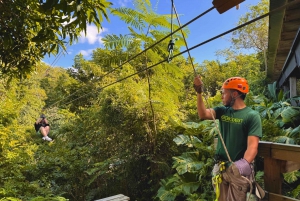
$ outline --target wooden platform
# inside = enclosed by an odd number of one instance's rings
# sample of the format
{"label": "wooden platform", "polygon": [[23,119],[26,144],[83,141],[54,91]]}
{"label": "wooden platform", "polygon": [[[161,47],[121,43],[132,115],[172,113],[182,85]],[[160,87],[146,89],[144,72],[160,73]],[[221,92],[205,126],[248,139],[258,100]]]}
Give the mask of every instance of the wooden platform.
{"label": "wooden platform", "polygon": [[105,198],[100,199],[98,200],[94,200],[97,201],[126,201],[130,200],[130,198],[122,194],[119,194],[117,195]]}

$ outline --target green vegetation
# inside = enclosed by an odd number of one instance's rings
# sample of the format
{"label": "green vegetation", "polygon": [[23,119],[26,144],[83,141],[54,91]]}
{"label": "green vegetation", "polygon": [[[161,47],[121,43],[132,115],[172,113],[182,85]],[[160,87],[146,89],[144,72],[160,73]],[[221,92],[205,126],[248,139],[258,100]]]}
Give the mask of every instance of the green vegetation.
{"label": "green vegetation", "polygon": [[[30,65],[19,66],[15,64],[18,54],[11,54],[7,64],[1,56],[1,65],[0,107],[0,201],[50,201],[89,201],[122,193],[137,201],[160,200],[164,201],[183,200],[196,201],[213,200],[214,195],[210,180],[210,174],[213,163],[214,146],[213,141],[216,134],[216,128],[211,121],[199,121],[196,109],[196,98],[192,83],[194,75],[191,63],[182,56],[176,57],[170,63],[164,62],[152,68],[148,67],[166,58],[168,54],[167,50],[168,40],[163,41],[120,68],[117,64],[135,55],[165,36],[170,26],[170,16],[156,14],[149,1],[137,1],[135,10],[124,8],[110,11],[128,24],[130,35],[107,35],[104,39],[106,48],[94,50],[91,60],[85,60],[82,55],[76,55],[72,69],[54,68],[38,62],[43,52],[38,52],[34,58],[22,58],[29,61]],[[225,62],[215,61],[205,61],[201,64],[195,63],[196,71],[203,76],[208,106],[220,105],[221,96],[219,90],[224,80],[232,76],[243,76],[250,82],[251,91],[246,100],[248,105],[260,112],[263,123],[263,140],[289,144],[300,144],[300,108],[291,105],[291,101],[300,101],[299,96],[289,100],[273,83],[267,86],[263,48],[258,48],[256,53],[246,55],[236,52],[240,48],[254,48],[249,46],[243,46],[238,36],[233,42],[233,49],[218,51],[225,58]],[[60,5],[69,1],[60,1],[56,4],[39,6],[34,9],[46,8],[45,12],[27,12],[28,20],[35,15],[40,17],[53,11],[57,17],[67,13],[77,15],[79,25],[74,34],[72,40],[77,38],[78,31],[86,29],[84,17],[100,26],[101,18],[97,19],[94,14],[97,10],[81,12],[80,4],[90,2],[89,6],[94,6],[99,1],[77,1],[77,10],[63,10]],[[50,137],[55,140],[50,143],[46,142],[35,132],[33,124],[41,112],[45,113],[51,125]],[[298,170],[284,175],[285,181],[290,184],[285,187],[286,195],[300,199],[300,175]],[[51,50],[64,43],[57,36],[58,29],[53,27],[52,39],[39,41],[41,46],[58,45]],[[177,33],[176,52],[184,45],[182,36]],[[101,12],[106,16],[104,7],[109,7],[109,3],[101,1]],[[11,47],[10,42],[5,42],[0,55]],[[71,33],[59,26],[63,38]],[[20,6],[12,1],[9,8],[16,9]],[[252,7],[254,14],[260,13],[257,9],[266,7]],[[252,28],[239,33],[247,36]],[[35,33],[41,33],[43,26],[39,25]],[[268,36],[262,32],[260,42]],[[264,172],[258,172],[257,176],[260,180]],[[189,30],[183,30],[187,38]],[[28,24],[26,28],[30,29],[34,25]],[[149,26],[156,27],[149,32]],[[0,45],[5,40],[1,36]],[[60,22],[47,19],[56,24]],[[25,79],[16,79],[20,75]],[[250,14],[241,19],[248,19]],[[28,36],[26,40],[34,40]],[[83,17],[83,13],[90,14]]]}
{"label": "green vegetation", "polygon": [[0,24],[1,33],[0,36],[0,77],[10,77],[25,78],[29,73],[33,72],[38,62],[47,54],[57,54],[66,50],[66,45],[72,45],[78,38],[83,30],[86,34],[87,24],[93,23],[99,29],[104,19],[108,20],[108,13],[111,3],[105,0],[79,0],[75,1],[71,0],[26,0],[22,1],[6,0],[0,2],[0,13],[1,17]]}

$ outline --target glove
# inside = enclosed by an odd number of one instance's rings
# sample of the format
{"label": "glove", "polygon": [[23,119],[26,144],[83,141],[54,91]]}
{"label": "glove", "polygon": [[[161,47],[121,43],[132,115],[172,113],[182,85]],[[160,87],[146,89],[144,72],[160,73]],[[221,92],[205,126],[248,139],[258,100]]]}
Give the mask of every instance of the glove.
{"label": "glove", "polygon": [[194,84],[193,86],[195,90],[198,94],[201,94],[203,92],[202,85],[196,85]]}
{"label": "glove", "polygon": [[248,161],[243,158],[235,162],[234,163],[236,167],[237,167],[239,171],[242,176],[249,176],[252,172],[252,170],[249,163],[248,162]]}
{"label": "glove", "polygon": [[195,77],[193,86],[195,90],[198,94],[201,94],[203,91],[203,84],[199,76],[198,76],[196,77]]}

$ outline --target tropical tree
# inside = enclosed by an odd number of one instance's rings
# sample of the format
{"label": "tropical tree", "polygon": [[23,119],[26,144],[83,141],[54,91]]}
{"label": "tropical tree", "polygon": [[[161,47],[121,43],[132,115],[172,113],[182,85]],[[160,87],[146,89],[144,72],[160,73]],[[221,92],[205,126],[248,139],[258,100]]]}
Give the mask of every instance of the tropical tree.
{"label": "tropical tree", "polygon": [[54,1],[56,0],[39,1],[33,0],[19,1],[9,0],[0,2],[0,57],[0,69],[1,77],[4,75],[16,77],[24,77],[30,72],[34,71],[35,64],[41,60],[45,54],[56,54],[61,53],[66,50],[67,44],[72,44],[83,31],[86,35],[87,22],[95,24],[99,30],[104,17],[108,19],[107,10],[111,7],[111,2],[99,0],[94,1],[82,0],[76,1],[70,0]]}
{"label": "tropical tree", "polygon": [[[233,36],[231,40],[232,40],[233,47],[247,49],[251,49],[259,53],[259,52],[263,53],[264,62],[265,68],[265,72],[267,68],[266,60],[267,62],[266,53],[268,45],[268,28],[269,20],[266,16],[265,18],[259,20],[233,32]],[[262,0],[256,5],[250,6],[250,11],[241,17],[239,19],[238,25],[243,24],[268,12],[269,10],[269,0]]]}
{"label": "tropical tree", "polygon": [[[0,145],[1,149],[0,160],[1,160],[0,183],[1,188],[0,193],[0,200],[58,200],[65,201],[63,197],[53,195],[53,191],[48,186],[44,186],[40,176],[38,179],[33,176],[36,170],[35,168],[39,160],[40,156],[36,156],[42,138],[36,134],[33,125],[39,115],[44,104],[45,99],[47,98],[44,90],[40,86],[40,75],[32,73],[33,76],[25,80],[13,79],[9,82],[9,86],[5,80],[1,84],[1,108],[0,129]],[[52,123],[54,129],[56,122],[51,120],[59,118],[60,111],[55,111],[55,114],[49,115]]]}
{"label": "tropical tree", "polygon": [[208,95],[213,96],[221,89],[223,83],[227,78],[232,77],[242,77],[246,78],[249,82],[250,88],[251,93],[258,94],[265,90],[265,83],[264,79],[260,79],[265,77],[265,73],[260,71],[260,67],[261,61],[257,58],[257,54],[243,55],[245,54],[237,54],[237,55],[233,52],[229,50],[224,50],[223,52],[225,56],[226,62],[222,63],[218,61],[204,61],[197,70],[202,77],[203,83],[204,81],[205,91]]}

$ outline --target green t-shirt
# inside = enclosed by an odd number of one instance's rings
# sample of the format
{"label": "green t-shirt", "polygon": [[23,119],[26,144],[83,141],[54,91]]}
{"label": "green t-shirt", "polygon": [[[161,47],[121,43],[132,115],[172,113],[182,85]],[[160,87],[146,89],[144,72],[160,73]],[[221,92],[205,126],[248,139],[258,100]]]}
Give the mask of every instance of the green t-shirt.
{"label": "green t-shirt", "polygon": [[[214,109],[216,113],[216,119],[219,119],[219,128],[223,138],[225,144],[227,148],[232,161],[238,160],[244,157],[244,154],[247,148],[247,140],[248,136],[255,136],[262,137],[262,128],[261,121],[259,113],[255,111],[248,107],[246,107],[240,110],[235,110],[230,107],[221,106],[219,107],[215,107]],[[218,143],[216,153],[220,158],[222,160],[228,161],[228,159],[222,143],[220,139],[218,139]]]}

